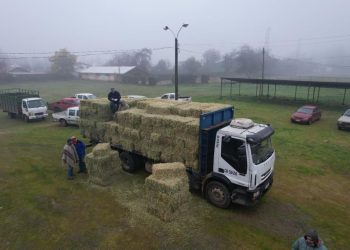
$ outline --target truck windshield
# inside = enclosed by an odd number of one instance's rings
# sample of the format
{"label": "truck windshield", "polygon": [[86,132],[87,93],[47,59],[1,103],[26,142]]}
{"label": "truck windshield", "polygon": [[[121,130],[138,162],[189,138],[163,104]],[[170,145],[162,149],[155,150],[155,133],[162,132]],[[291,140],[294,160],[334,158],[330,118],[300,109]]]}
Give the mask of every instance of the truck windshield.
{"label": "truck windshield", "polygon": [[28,108],[33,108],[44,107],[45,105],[45,103],[40,99],[36,99],[38,100],[32,100],[28,101]]}
{"label": "truck windshield", "polygon": [[270,137],[265,139],[264,140],[257,144],[251,144],[250,147],[251,147],[252,159],[255,165],[265,162],[263,161],[265,161],[273,154],[274,150],[272,147],[271,139]]}

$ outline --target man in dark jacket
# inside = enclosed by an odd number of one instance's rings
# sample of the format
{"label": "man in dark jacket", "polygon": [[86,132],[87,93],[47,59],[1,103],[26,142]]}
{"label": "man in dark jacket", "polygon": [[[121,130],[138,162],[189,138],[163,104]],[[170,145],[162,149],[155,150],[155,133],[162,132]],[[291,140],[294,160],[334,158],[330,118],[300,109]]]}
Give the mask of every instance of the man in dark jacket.
{"label": "man in dark jacket", "polygon": [[87,171],[85,161],[85,149],[86,147],[84,143],[76,138],[77,137],[73,136],[71,138],[72,142],[75,147],[79,160],[79,169],[78,173],[87,173]]}
{"label": "man in dark jacket", "polygon": [[110,102],[110,107],[113,114],[117,111],[118,111],[119,107],[119,103],[120,103],[121,96],[119,92],[113,88],[111,88],[111,90],[108,95],[108,99]]}
{"label": "man in dark jacket", "polygon": [[306,234],[295,241],[292,246],[292,250],[327,250],[327,248],[323,243],[323,241],[319,238],[318,234],[315,230],[311,230],[306,233]]}

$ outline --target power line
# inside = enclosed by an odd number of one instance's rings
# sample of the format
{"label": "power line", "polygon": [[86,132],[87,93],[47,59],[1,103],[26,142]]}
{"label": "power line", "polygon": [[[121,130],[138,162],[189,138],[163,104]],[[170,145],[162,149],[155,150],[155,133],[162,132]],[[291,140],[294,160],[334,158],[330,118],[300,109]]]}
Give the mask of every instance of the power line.
{"label": "power line", "polygon": [[[83,57],[88,56],[105,55],[120,54],[129,53],[133,53],[143,50],[141,49],[132,49],[128,50],[107,50],[87,51],[78,51],[68,52],[76,56]],[[27,59],[48,59],[52,56],[21,56],[19,57],[0,57],[1,60],[8,60]],[[7,54],[14,55],[37,55],[52,54],[54,55],[57,51],[55,52],[18,52],[4,53],[0,53],[0,55],[9,55]],[[157,51],[167,49],[173,49],[173,47],[160,47],[158,48],[150,48],[151,51]],[[61,56],[65,56],[67,55],[63,55]]]}

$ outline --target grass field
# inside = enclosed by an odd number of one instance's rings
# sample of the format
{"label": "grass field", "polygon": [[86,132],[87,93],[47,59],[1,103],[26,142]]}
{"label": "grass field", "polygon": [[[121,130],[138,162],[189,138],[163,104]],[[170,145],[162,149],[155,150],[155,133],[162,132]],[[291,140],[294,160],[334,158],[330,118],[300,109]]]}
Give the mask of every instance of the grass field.
{"label": "grass field", "polygon": [[[329,249],[348,249],[350,229],[350,181],[350,132],[336,130],[336,119],[346,107],[335,103],[339,96],[329,93],[324,93],[328,100],[320,98],[323,115],[321,121],[309,126],[293,124],[289,122],[290,115],[302,101],[293,102],[294,92],[288,97],[289,90],[281,91],[285,98],[271,99],[250,97],[247,90],[246,94],[228,99],[218,99],[220,89],[218,84],[180,86],[180,94],[190,95],[197,101],[229,103],[235,105],[235,117],[248,117],[260,122],[270,123],[275,129],[273,142],[277,155],[275,181],[270,191],[257,206],[250,208],[235,206],[225,211],[212,206],[199,196],[192,195],[189,203],[184,207],[175,221],[166,223],[146,213],[143,186],[146,173],[142,171],[134,175],[121,172],[116,176],[113,186],[104,188],[88,184],[86,176],[79,176],[73,181],[67,181],[60,160],[61,151],[66,139],[73,134],[79,137],[79,129],[75,127],[62,128],[50,121],[26,123],[20,120],[9,119],[5,113],[0,113],[0,249],[290,249],[292,242],[310,228],[317,228]],[[44,100],[51,101],[80,92],[91,92],[101,97],[106,97],[110,87],[115,86],[123,95],[136,94],[154,97],[166,92],[173,92],[173,86],[162,86],[152,87],[133,85],[118,85],[111,83],[72,81],[68,82],[29,83],[0,85],[0,88],[20,87],[39,90]]]}

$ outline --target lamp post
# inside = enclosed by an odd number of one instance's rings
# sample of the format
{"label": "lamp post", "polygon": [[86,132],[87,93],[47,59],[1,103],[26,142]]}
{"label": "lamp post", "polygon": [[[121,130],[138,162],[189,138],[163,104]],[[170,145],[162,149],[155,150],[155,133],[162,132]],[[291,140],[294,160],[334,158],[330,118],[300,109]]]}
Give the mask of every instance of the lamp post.
{"label": "lamp post", "polygon": [[167,30],[172,31],[170,32],[174,35],[175,41],[175,100],[178,100],[178,37],[180,32],[182,28],[184,28],[188,27],[189,24],[183,24],[179,29],[175,36],[175,33],[167,26],[166,25],[163,29],[166,31]]}

